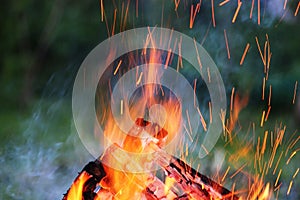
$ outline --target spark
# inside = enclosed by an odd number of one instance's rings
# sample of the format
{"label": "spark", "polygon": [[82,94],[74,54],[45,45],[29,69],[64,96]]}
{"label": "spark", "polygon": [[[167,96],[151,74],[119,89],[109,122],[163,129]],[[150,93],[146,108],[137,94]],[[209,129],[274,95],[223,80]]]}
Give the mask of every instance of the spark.
{"label": "spark", "polygon": [[251,8],[250,13],[250,14],[249,18],[252,19],[252,17],[254,6],[254,0],[252,0]]}
{"label": "spark", "polygon": [[200,10],[201,2],[203,0],[200,0],[200,3],[197,3],[195,10],[194,11],[194,7],[193,3],[191,6],[190,17],[190,21],[189,28],[192,29],[193,27],[194,22],[197,12],[198,14]]}
{"label": "spark", "polygon": [[123,103],[124,105],[123,98],[120,103],[120,114],[123,115]]}
{"label": "spark", "polygon": [[224,1],[219,3],[219,6],[222,6],[229,2],[231,0],[224,0]]}
{"label": "spark", "polygon": [[298,167],[293,176],[293,178],[294,180],[297,175],[299,171],[299,169]]}
{"label": "spark", "polygon": [[275,182],[274,186],[276,187],[278,183],[280,176],[282,172],[282,169],[280,169]]}
{"label": "spark", "polygon": [[262,93],[262,100],[264,100],[265,96],[265,88],[266,80],[264,76],[263,80]]}
{"label": "spark", "polygon": [[288,165],[290,161],[295,155],[297,152],[298,151],[294,151],[288,159],[286,163]]}
{"label": "spark", "polygon": [[202,148],[206,153],[207,156],[209,153],[208,151],[202,143],[201,145]]}
{"label": "spark", "polygon": [[247,53],[250,47],[250,45],[248,42],[245,48],[244,52],[240,61],[240,65],[243,65],[244,60]]}
{"label": "spark", "polygon": [[298,13],[300,6],[300,1],[299,1],[296,9],[294,15],[296,17]]}
{"label": "spark", "polygon": [[201,123],[203,127],[204,131],[207,131],[207,125],[200,110],[198,106],[197,108],[198,114],[199,114]]}
{"label": "spark", "polygon": [[291,194],[290,193],[291,188],[293,184],[293,179],[292,182],[291,180],[287,191],[287,195]]}
{"label": "spark", "polygon": [[256,42],[259,52],[260,55],[264,65],[265,67],[266,63],[265,62],[267,61],[265,61],[263,56],[262,53],[259,43],[258,39],[259,38],[255,37]]}
{"label": "spark", "polygon": [[225,41],[227,52],[228,59],[230,59],[230,51],[229,47],[228,42],[226,31],[226,29],[224,29],[224,35]]}
{"label": "spark", "polygon": [[101,16],[101,20],[103,23],[104,17],[104,11],[103,0],[100,0]]}
{"label": "spark", "polygon": [[268,135],[268,131],[265,131],[264,139],[263,142],[261,152],[261,154],[264,154],[266,148],[266,144]]}
{"label": "spark", "polygon": [[234,189],[235,191],[235,183],[236,185],[235,181],[232,186],[232,190],[231,188],[232,192],[231,200],[232,198],[233,200],[233,196],[235,193]]}
{"label": "spark", "polygon": [[[149,39],[148,44],[146,46],[150,43],[149,42],[151,42],[152,48],[155,50],[153,51],[157,50],[155,48],[156,46],[155,41],[152,36],[153,32],[157,29],[155,28],[154,27],[151,33],[150,28],[151,27],[148,27],[148,31],[149,33],[147,37],[147,39],[149,35]],[[145,48],[146,50],[146,47]]]}
{"label": "spark", "polygon": [[271,138],[270,136],[271,147],[273,147],[274,141],[274,135],[272,130],[271,132]]}
{"label": "spark", "polygon": [[211,77],[210,72],[210,68],[208,66],[207,70],[208,80],[209,83],[211,83]]}
{"label": "spark", "polygon": [[235,88],[234,87],[232,88],[231,97],[230,110],[231,112],[233,110],[233,106],[234,96]]}
{"label": "spark", "polygon": [[171,47],[168,52],[165,64],[165,70],[167,68],[169,64],[172,51]]}
{"label": "spark", "polygon": [[298,139],[296,139],[292,142],[291,143],[288,147],[288,149],[289,149],[293,148],[295,144],[299,141],[300,137],[299,135],[297,138]]}
{"label": "spark", "polygon": [[[274,188],[274,192],[278,191],[277,194],[278,195],[279,190],[281,187],[282,183],[281,183],[276,187]],[[278,199],[277,197],[276,199]]]}
{"label": "spark", "polygon": [[257,7],[258,11],[258,25],[260,25],[260,0],[258,0],[258,2],[256,3],[258,3]]}
{"label": "spark", "polygon": [[294,93],[292,103],[293,104],[295,104],[296,97],[297,89],[298,81],[295,82]]}
{"label": "spark", "polygon": [[187,142],[186,144],[185,155],[185,157],[188,157],[188,151],[189,153],[188,148],[189,146]]}
{"label": "spark", "polygon": [[211,0],[211,5],[212,15],[212,19],[213,27],[216,27],[215,17],[214,12],[214,0]]}
{"label": "spark", "polygon": [[274,142],[274,146],[273,146],[271,155],[269,159],[269,169],[272,166],[276,152],[278,147],[281,142],[285,132],[285,126],[283,130],[279,130],[277,134],[276,138]]}
{"label": "spark", "polygon": [[[189,137],[189,138],[193,143],[193,139],[191,134],[187,128],[186,128],[185,124],[183,124],[183,128],[184,128],[186,132]],[[179,145],[182,146],[182,145],[183,144]]]}
{"label": "spark", "polygon": [[129,8],[130,0],[128,0],[125,13],[123,24],[123,30],[125,30],[127,20]]}
{"label": "spark", "polygon": [[194,44],[197,56],[197,60],[200,68],[201,73],[202,71],[202,65],[198,50],[195,38],[194,39]]}
{"label": "spark", "polygon": [[209,102],[209,106],[210,120],[210,125],[212,122],[212,106],[210,100]]}
{"label": "spark", "polygon": [[119,69],[122,62],[122,60],[120,60],[113,74],[116,75],[116,74]]}
{"label": "spark", "polygon": [[114,12],[114,16],[112,28],[112,36],[113,36],[115,32],[116,20],[117,9],[115,9]]}
{"label": "spark", "polygon": [[[268,45],[267,41],[265,41],[264,46],[264,55],[263,56],[266,63],[267,57],[267,53],[266,55],[267,49],[267,43]],[[268,73],[267,72],[266,66],[267,67],[265,64],[264,69],[264,73]]]}
{"label": "spark", "polygon": [[271,103],[272,91],[272,85],[270,85],[269,88],[269,96],[268,101],[268,105],[269,107]]}
{"label": "spark", "polygon": [[137,81],[136,80],[136,85],[139,85],[141,81],[143,74],[143,72],[141,72]]}
{"label": "spark", "polygon": [[236,19],[237,16],[241,7],[242,3],[240,0],[239,2],[234,15],[232,21],[232,23],[235,23]]}
{"label": "spark", "polygon": [[[171,31],[170,37],[169,35],[168,48],[170,49],[172,39],[173,33],[173,28]],[[174,43],[174,49],[175,49],[177,42],[177,37]],[[161,39],[162,39],[162,38],[161,37]],[[160,43],[161,43],[161,42],[160,41]]]}
{"label": "spark", "polygon": [[263,127],[265,115],[265,111],[264,109],[262,115],[261,120],[260,127]]}
{"label": "spark", "polygon": [[246,163],[240,167],[235,173],[230,176],[230,180],[231,179],[235,176],[240,172],[242,171],[244,167],[246,167],[248,163]]}
{"label": "spark", "polygon": [[222,108],[220,114],[220,120],[221,118],[223,133],[225,137],[226,131],[225,133],[226,129],[225,120],[225,115],[226,115],[224,110]]}
{"label": "spark", "polygon": [[258,163],[259,170],[261,173],[261,161],[260,163],[261,159],[259,151],[260,147],[259,149],[260,145],[260,137],[258,137],[258,139],[256,149],[256,155],[255,155],[257,159]]}
{"label": "spark", "polygon": [[265,123],[267,121],[270,113],[271,107],[272,106],[268,106],[268,108],[265,118]]}
{"label": "spark", "polygon": [[181,54],[182,50],[182,36],[180,36],[180,39],[178,43],[178,53],[179,51],[178,60],[178,66],[179,64],[182,68],[183,67],[182,60],[182,52]]}
{"label": "spark", "polygon": [[222,182],[226,179],[225,178],[227,175],[230,169],[230,167],[229,165],[223,176],[221,180]]}
{"label": "spark", "polygon": [[177,11],[180,1],[181,0],[174,0],[175,6],[175,11]]}

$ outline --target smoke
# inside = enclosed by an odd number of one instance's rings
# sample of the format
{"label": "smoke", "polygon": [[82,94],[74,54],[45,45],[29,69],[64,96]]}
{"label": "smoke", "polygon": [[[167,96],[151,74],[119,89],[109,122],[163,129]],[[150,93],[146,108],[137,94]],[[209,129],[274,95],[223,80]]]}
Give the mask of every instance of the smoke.
{"label": "smoke", "polygon": [[[20,123],[24,131],[19,135],[16,129],[13,139],[3,147],[4,154],[0,156],[0,162],[1,168],[0,175],[1,179],[0,188],[0,199],[62,199],[64,193],[66,193],[77,174],[86,163],[92,159],[82,145],[72,124],[71,102],[70,95],[70,90],[73,77],[69,75],[75,72],[69,68],[53,75],[50,79],[47,85],[42,99],[38,101],[30,116],[24,121]],[[63,75],[67,73],[69,77]]]}

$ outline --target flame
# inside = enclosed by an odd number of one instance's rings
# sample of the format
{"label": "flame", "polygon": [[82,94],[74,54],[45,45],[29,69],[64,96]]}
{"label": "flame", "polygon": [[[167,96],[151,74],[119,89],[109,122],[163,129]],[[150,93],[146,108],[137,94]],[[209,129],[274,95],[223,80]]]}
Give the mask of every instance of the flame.
{"label": "flame", "polygon": [[113,194],[115,199],[140,199],[142,192],[147,186],[149,184],[150,176],[149,174],[137,174],[120,171],[104,165],[104,170],[106,171],[107,175],[100,184],[102,188],[109,188],[109,191]]}
{"label": "flame", "polygon": [[260,196],[259,194],[258,200],[266,200],[270,198],[270,192],[269,191],[270,185],[268,182],[265,188],[261,194]]}
{"label": "flame", "polygon": [[233,130],[234,129],[239,117],[239,114],[243,108],[245,108],[248,104],[249,99],[249,95],[246,95],[243,97],[239,94],[234,95],[234,89],[233,87],[231,98],[231,108],[229,120],[229,123],[227,127],[228,137],[229,135],[229,141],[232,141],[232,136],[231,134]]}
{"label": "flame", "polygon": [[83,188],[85,183],[91,176],[85,172],[82,172],[79,177],[75,181],[72,185],[69,191],[68,190],[67,198],[65,199],[74,200],[82,200],[82,196]]}
{"label": "flame", "polygon": [[270,183],[266,183],[268,184],[264,185],[262,179],[256,179],[255,184],[254,182],[252,186],[253,190],[253,191],[249,193],[249,198],[247,199],[254,200],[266,200],[270,199],[272,195],[271,196],[270,187]]}
{"label": "flame", "polygon": [[165,184],[164,191],[165,194],[168,194],[169,191],[172,187],[176,181],[174,178],[171,178],[167,176],[165,180]]}
{"label": "flame", "polygon": [[[132,121],[142,118],[148,121],[152,124],[157,124],[158,129],[153,131],[158,134],[149,136],[156,138],[158,142],[156,143],[159,147],[163,148],[172,141],[181,130],[181,114],[182,116],[180,101],[170,91],[166,91],[160,83],[161,73],[161,68],[158,69],[156,63],[162,63],[163,52],[154,48],[148,49],[146,44],[142,53],[145,57],[145,61],[148,65],[146,69],[141,73],[137,67],[136,76],[136,89],[141,92],[129,99],[122,99],[120,114],[124,114],[124,111],[128,111]],[[104,164],[104,169],[107,175],[100,183],[101,187],[108,190],[113,195],[114,199],[141,199],[147,186],[153,182],[153,175],[149,173],[133,173],[112,168],[113,165],[109,166]],[[104,135],[106,139],[104,145],[106,147],[115,146],[132,153],[147,153],[154,150],[144,145],[144,137],[130,133],[126,133],[120,129],[120,124],[116,124],[113,116],[109,111],[105,111],[107,117],[105,124]],[[130,160],[134,160],[135,164],[142,166],[143,160],[127,157],[123,157],[115,164],[125,169],[130,165]],[[113,156],[107,155],[104,159],[109,162],[117,162]],[[167,133],[167,137],[162,140],[162,136],[157,133],[162,130]],[[157,83],[155,84],[140,85],[142,78],[147,83]],[[148,43],[152,43],[150,33]],[[177,147],[168,148],[175,151]],[[130,122],[122,121],[122,125]],[[116,67],[120,71],[120,65]],[[171,183],[166,186],[171,187]],[[102,139],[101,143],[104,144]]]}
{"label": "flame", "polygon": [[[157,67],[157,63],[163,63],[162,60],[164,55],[163,52],[154,48],[147,49],[147,45],[150,44],[155,47],[155,45],[151,39],[151,33],[150,33],[142,53],[144,62],[148,64],[144,71],[139,71],[139,67],[136,67],[136,92],[130,98],[125,95],[121,102],[115,102],[115,105],[120,105],[120,114],[128,113],[132,121],[134,121],[139,118],[143,118],[148,121],[157,124],[168,132],[168,136],[166,139],[166,144],[170,143],[177,135],[181,130],[181,108],[180,101],[172,92],[167,90],[160,84],[160,80],[163,74],[161,67]],[[104,126],[104,132],[105,140],[98,137],[101,146],[107,147],[115,143],[124,148],[124,142],[126,138],[129,139],[127,133],[119,128],[123,126],[131,123],[124,120],[116,124],[114,117],[111,112],[107,107],[104,102],[100,102],[102,105],[100,109],[104,119],[99,119]],[[132,146],[136,146],[133,148],[129,148],[126,142],[126,151],[139,152],[142,150],[140,141],[132,138]],[[130,65],[135,64],[133,53],[129,53]],[[120,73],[120,60],[114,72],[114,75],[118,69]],[[157,83],[155,84],[148,84],[142,85],[141,82],[142,78],[145,83]],[[103,101],[101,96],[101,101]]]}

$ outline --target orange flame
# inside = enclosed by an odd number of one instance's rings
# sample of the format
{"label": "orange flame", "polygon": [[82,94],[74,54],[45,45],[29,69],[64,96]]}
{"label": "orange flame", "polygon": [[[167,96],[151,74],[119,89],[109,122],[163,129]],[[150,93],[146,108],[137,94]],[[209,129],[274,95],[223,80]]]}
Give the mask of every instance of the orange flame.
{"label": "orange flame", "polygon": [[[158,146],[163,147],[172,141],[180,131],[181,125],[181,111],[180,100],[169,94],[165,90],[160,84],[161,72],[154,63],[162,63],[162,52],[153,48],[151,50],[147,49],[147,43],[142,53],[145,57],[145,60],[148,65],[146,69],[142,72],[137,71],[136,80],[136,90],[141,89],[140,93],[129,100],[125,98],[121,103],[121,108],[120,113],[123,114],[124,110],[128,111],[130,116],[133,121],[140,118],[145,119],[153,124],[157,124],[160,129],[167,131],[167,137],[162,141],[157,142]],[[115,199],[141,199],[143,192],[153,181],[153,175],[149,173],[132,173],[118,169],[114,169],[104,164],[104,169],[107,175],[101,182],[100,186],[108,191],[106,195],[112,194]],[[151,152],[151,148],[147,148],[144,143],[144,140],[137,135],[133,135],[130,133],[125,133],[115,121],[113,116],[110,112],[105,111],[107,114],[105,124],[104,135],[106,139],[105,141],[101,140],[101,143],[105,142],[104,146],[108,147],[114,146],[131,153],[144,153]],[[133,159],[136,165],[143,165],[142,160],[137,159],[128,157],[120,157],[118,161],[111,155],[106,155],[103,159],[109,162],[120,162],[115,165],[119,165],[121,169],[127,169],[131,159]],[[156,84],[148,84],[141,86],[141,81],[143,78],[146,83],[158,83]],[[150,32],[148,44],[149,43],[154,46]],[[175,151],[177,147],[170,147],[170,151]],[[173,57],[169,55],[169,61],[170,63]],[[119,63],[115,71],[120,70]],[[160,137],[158,134],[153,137]],[[121,121],[125,124],[129,122]],[[161,130],[155,130],[156,133]]]}
{"label": "orange flame", "polygon": [[68,190],[67,198],[65,199],[74,200],[82,200],[82,196],[83,188],[85,183],[91,176],[85,172],[82,172],[79,177],[75,181],[72,185],[69,191]]}
{"label": "orange flame", "polygon": [[233,88],[231,96],[231,104],[230,106],[231,110],[230,111],[229,122],[226,127],[227,129],[227,134],[229,138],[229,142],[232,142],[232,132],[234,129],[239,117],[239,114],[243,108],[245,108],[248,104],[249,99],[249,95],[247,95],[243,97],[242,96],[238,94],[234,95],[234,88]]}

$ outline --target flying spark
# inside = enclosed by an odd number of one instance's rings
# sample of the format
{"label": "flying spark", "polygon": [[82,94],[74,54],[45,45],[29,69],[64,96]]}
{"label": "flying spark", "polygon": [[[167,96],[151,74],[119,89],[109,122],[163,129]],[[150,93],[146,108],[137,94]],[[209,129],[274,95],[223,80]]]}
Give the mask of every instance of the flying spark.
{"label": "flying spark", "polygon": [[227,52],[227,56],[229,60],[230,58],[230,51],[228,43],[227,32],[226,34],[226,29],[224,29],[224,35]]}
{"label": "flying spark", "polygon": [[232,21],[232,23],[235,23],[237,16],[242,5],[242,2],[241,1],[239,2],[234,15]]}
{"label": "flying spark", "polygon": [[244,61],[245,58],[248,51],[250,47],[250,45],[248,42],[245,48],[244,52],[240,61],[240,65],[243,65]]}

